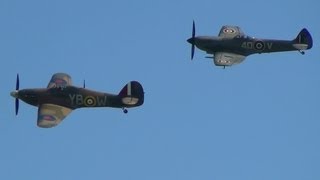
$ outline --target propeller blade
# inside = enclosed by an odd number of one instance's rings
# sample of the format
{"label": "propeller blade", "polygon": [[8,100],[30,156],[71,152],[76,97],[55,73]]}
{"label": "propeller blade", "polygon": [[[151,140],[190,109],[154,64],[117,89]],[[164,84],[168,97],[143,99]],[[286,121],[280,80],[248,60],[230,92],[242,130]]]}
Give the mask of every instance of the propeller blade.
{"label": "propeller blade", "polygon": [[19,100],[17,97],[15,100],[15,114],[18,115],[19,105]]}
{"label": "propeller blade", "polygon": [[83,88],[86,88],[86,84],[84,79],[83,84]]}
{"label": "propeller blade", "polygon": [[16,90],[19,90],[19,74],[17,74],[16,81]]}
{"label": "propeller blade", "polygon": [[195,46],[196,45],[192,44],[191,49],[191,60],[193,60],[195,48]]}
{"label": "propeller blade", "polygon": [[195,22],[193,21],[192,31],[191,46],[191,60],[193,60],[195,48],[194,40],[196,31],[195,33]]}
{"label": "propeller blade", "polygon": [[[16,96],[15,101],[15,114],[17,115],[18,114],[19,106],[19,100]],[[16,81],[16,91],[20,90],[19,89],[19,74],[17,74]]]}
{"label": "propeller blade", "polygon": [[192,38],[196,37],[195,36],[195,21],[193,21],[192,35]]}

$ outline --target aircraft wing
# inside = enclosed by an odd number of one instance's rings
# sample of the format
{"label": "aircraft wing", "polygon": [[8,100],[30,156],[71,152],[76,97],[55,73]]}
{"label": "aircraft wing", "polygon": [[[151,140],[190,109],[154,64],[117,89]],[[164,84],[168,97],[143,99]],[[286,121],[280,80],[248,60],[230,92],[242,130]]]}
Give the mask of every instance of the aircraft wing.
{"label": "aircraft wing", "polygon": [[72,109],[71,109],[61,106],[53,104],[41,104],[38,109],[38,115],[37,124],[39,127],[46,128],[50,128],[55,126],[59,124],[67,115],[71,113]]}
{"label": "aircraft wing", "polygon": [[246,57],[246,56],[241,55],[233,53],[227,52],[216,52],[214,55],[214,64],[218,66],[230,66],[232,65],[241,63]]}
{"label": "aircraft wing", "polygon": [[63,87],[67,86],[72,85],[72,81],[71,77],[67,74],[63,73],[57,73],[53,75],[47,87],[48,88],[59,87]]}
{"label": "aircraft wing", "polygon": [[243,36],[245,35],[242,31],[240,27],[236,26],[223,26],[220,31],[219,33],[219,37],[227,38],[231,38],[230,39],[235,37],[238,36]]}

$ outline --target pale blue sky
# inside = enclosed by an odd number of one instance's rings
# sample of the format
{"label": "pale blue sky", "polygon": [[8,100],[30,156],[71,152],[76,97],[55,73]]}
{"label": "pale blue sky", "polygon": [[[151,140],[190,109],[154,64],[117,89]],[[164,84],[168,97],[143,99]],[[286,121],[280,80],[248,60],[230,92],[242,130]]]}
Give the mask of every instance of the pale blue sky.
{"label": "pale blue sky", "polygon": [[[28,0],[1,0],[0,5],[0,58],[2,63],[0,81],[1,114],[0,119],[0,179],[61,179],[164,180],[235,180],[284,180],[316,180],[320,179],[320,105],[320,70],[319,47],[318,43],[320,29],[319,20],[319,2],[315,0],[303,1],[215,1],[210,0],[186,1],[165,0],[161,1],[77,0]],[[14,89],[16,73],[20,74],[20,88],[46,87],[54,72],[65,72],[72,76],[74,84],[81,86],[85,78],[87,88],[116,94],[129,80],[138,80],[145,88],[145,104],[139,108],[129,109],[129,114],[123,114],[121,110],[109,108],[75,110],[57,127],[50,129],[41,129],[36,126],[37,108],[21,102],[18,118],[14,114],[14,100],[8,93]],[[207,54],[196,49],[194,61],[190,61],[190,46],[185,40],[191,36],[192,19],[196,21],[198,35],[217,35],[222,25],[239,25],[247,35],[264,38],[293,39],[304,26],[313,35],[314,47],[303,56],[297,52],[254,55],[248,57],[242,64],[224,69],[214,66],[212,60],[204,58]]]}

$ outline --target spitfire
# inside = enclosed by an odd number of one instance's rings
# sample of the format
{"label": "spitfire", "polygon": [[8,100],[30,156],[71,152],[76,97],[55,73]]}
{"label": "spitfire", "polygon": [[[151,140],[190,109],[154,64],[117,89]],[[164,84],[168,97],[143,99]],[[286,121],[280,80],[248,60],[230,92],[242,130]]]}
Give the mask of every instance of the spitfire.
{"label": "spitfire", "polygon": [[220,31],[218,36],[195,36],[195,23],[193,20],[192,33],[192,37],[187,40],[191,45],[191,60],[194,56],[195,47],[199,48],[199,49],[204,51],[208,54],[214,55],[206,58],[213,58],[214,64],[217,66],[224,66],[222,67],[230,66],[241,63],[248,56],[252,54],[269,53],[273,52],[294,51],[298,51],[302,54],[305,54],[304,50],[311,49],[313,45],[313,41],[311,36],[307,29],[303,28],[297,36],[292,40],[282,40],[266,39],[256,38],[248,36],[242,31],[240,27],[236,26],[223,26]]}
{"label": "spitfire", "polygon": [[83,84],[83,88],[72,86],[72,81],[70,75],[63,73],[57,73],[52,76],[47,88],[43,88],[25,89],[19,90],[19,77],[17,74],[16,90],[10,93],[16,99],[15,104],[16,114],[18,114],[19,104],[19,99],[31,105],[38,107],[38,117],[37,124],[39,127],[48,128],[56,126],[74,109],[86,107],[108,107],[121,108],[125,114],[129,111],[125,108],[137,107],[144,103],[144,93],[142,85],[136,81],[132,81],[126,84],[122,89],[119,94],[112,94],[95,91],[84,88]]}

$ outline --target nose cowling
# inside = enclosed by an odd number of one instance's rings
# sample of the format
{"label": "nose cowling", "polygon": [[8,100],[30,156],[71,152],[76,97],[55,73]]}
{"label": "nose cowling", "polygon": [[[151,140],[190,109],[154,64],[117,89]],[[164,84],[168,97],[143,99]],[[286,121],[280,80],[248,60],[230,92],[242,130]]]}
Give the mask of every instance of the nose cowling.
{"label": "nose cowling", "polygon": [[194,37],[190,37],[192,38],[187,39],[187,42],[191,43],[189,44],[194,44]]}
{"label": "nose cowling", "polygon": [[9,94],[13,97],[16,98],[18,98],[18,91],[16,90],[17,91],[13,91]]}

